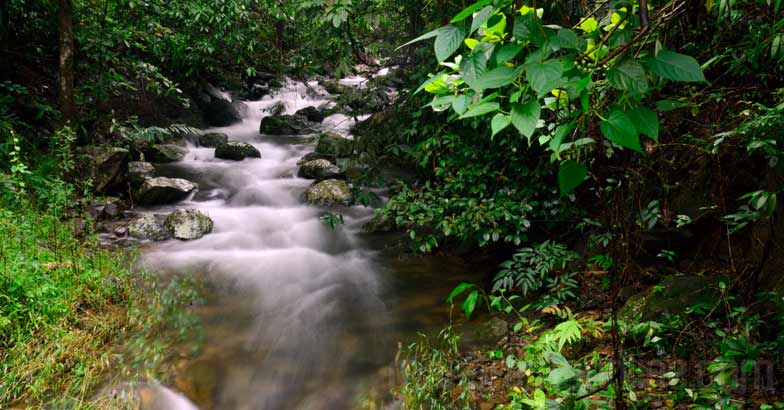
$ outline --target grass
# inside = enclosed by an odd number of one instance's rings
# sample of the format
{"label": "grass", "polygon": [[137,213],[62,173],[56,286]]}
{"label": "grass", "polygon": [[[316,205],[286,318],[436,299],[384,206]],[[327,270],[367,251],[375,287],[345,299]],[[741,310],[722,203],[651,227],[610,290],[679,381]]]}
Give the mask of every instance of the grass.
{"label": "grass", "polygon": [[172,365],[174,347],[192,339],[193,319],[182,306],[197,297],[192,286],[176,281],[164,286],[151,277],[131,270],[136,254],[132,251],[109,251],[99,247],[94,237],[78,240],[72,233],[73,225],[63,213],[40,209],[26,201],[0,203],[0,230],[5,238],[0,241],[0,400],[0,408],[19,406],[26,408],[104,408],[116,406],[96,402],[96,391],[114,378],[130,381],[137,377],[164,377]]}

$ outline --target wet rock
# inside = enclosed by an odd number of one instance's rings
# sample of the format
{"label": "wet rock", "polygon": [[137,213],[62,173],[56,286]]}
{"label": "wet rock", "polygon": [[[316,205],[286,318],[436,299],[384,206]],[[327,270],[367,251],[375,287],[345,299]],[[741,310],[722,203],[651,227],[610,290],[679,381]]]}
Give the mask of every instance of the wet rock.
{"label": "wet rock", "polygon": [[119,237],[123,237],[127,235],[128,233],[128,228],[125,226],[119,225],[114,228],[112,232],[115,236]]}
{"label": "wet rock", "polygon": [[128,207],[121,199],[113,197],[108,197],[106,198],[93,200],[89,202],[88,211],[92,218],[97,221],[99,220],[114,219],[120,216]]}
{"label": "wet rock", "polygon": [[343,94],[349,91],[350,89],[340,84],[336,81],[332,80],[328,80],[320,83],[320,84],[328,93],[333,94]]}
{"label": "wet rock", "polygon": [[327,132],[320,136],[315,152],[318,154],[334,157],[347,157],[353,154],[353,141],[333,132]]}
{"label": "wet rock", "polygon": [[175,178],[158,177],[146,179],[137,192],[136,197],[137,202],[143,205],[155,205],[173,203],[183,200],[189,196],[192,192],[196,191],[199,187],[194,183],[183,179]]}
{"label": "wet rock", "polygon": [[386,233],[394,231],[396,228],[396,224],[394,219],[387,215],[382,213],[376,213],[373,218],[362,226],[362,231],[366,233]]}
{"label": "wet rock", "polygon": [[325,117],[324,113],[317,107],[310,106],[300,110],[295,113],[295,116],[298,116],[306,118],[309,121],[317,123],[320,123],[324,121]]}
{"label": "wet rock", "polygon": [[127,182],[126,178],[130,153],[127,149],[105,146],[91,146],[82,148],[79,151],[83,160],[80,165],[80,173],[87,179],[91,179],[93,183],[93,187],[95,191],[102,194],[118,192],[124,192]]}
{"label": "wet rock", "polygon": [[228,96],[210,84],[206,84],[197,94],[195,99],[201,111],[205,121],[212,126],[227,126],[239,121],[241,117],[239,112]]}
{"label": "wet rock", "polygon": [[212,220],[205,214],[195,209],[180,209],[167,216],[164,225],[168,233],[177,239],[184,240],[193,240],[198,239],[212,232],[214,224]]}
{"label": "wet rock", "polygon": [[641,316],[642,320],[652,320],[659,319],[665,316],[672,316],[684,314],[687,308],[697,305],[702,305],[709,310],[721,300],[721,290],[718,284],[722,281],[728,283],[726,278],[716,277],[705,277],[689,275],[685,276],[667,276],[659,284],[629,298],[619,312],[619,317],[624,320],[633,321],[637,316]]}
{"label": "wet rock", "polygon": [[171,238],[171,234],[165,229],[163,222],[160,218],[150,214],[145,214],[132,221],[128,226],[127,230],[129,236],[142,240],[163,241]]}
{"label": "wet rock", "polygon": [[260,127],[260,133],[268,135],[296,135],[306,133],[311,131],[311,127],[310,124],[305,117],[293,115],[273,115],[263,118]]}
{"label": "wet rock", "polygon": [[297,163],[298,166],[301,166],[308,162],[320,159],[325,159],[329,161],[332,157],[328,155],[321,154],[314,152],[310,152],[302,157]]}
{"label": "wet rock", "polygon": [[228,135],[221,133],[208,133],[199,137],[198,141],[200,146],[207,147],[215,148],[222,144],[228,143]]}
{"label": "wet rock", "polygon": [[308,162],[302,165],[298,172],[298,177],[309,179],[314,179],[318,181],[329,179],[335,179],[341,176],[340,168],[325,159],[317,159]]}
{"label": "wet rock", "polygon": [[128,180],[132,187],[139,187],[146,179],[154,177],[155,173],[155,169],[153,165],[148,162],[133,161],[128,163]]}
{"label": "wet rock", "polygon": [[172,144],[156,144],[144,150],[145,159],[154,163],[168,163],[180,161],[185,158],[187,152],[187,148]]}
{"label": "wet rock", "polygon": [[248,87],[247,94],[248,99],[252,101],[256,101],[271,93],[271,88],[266,84],[253,84]]}
{"label": "wet rock", "polygon": [[216,147],[215,154],[215,158],[240,161],[246,158],[261,158],[261,154],[260,151],[250,144],[242,142],[231,141],[221,144]]}
{"label": "wet rock", "polygon": [[306,202],[314,205],[327,206],[341,205],[346,206],[351,206],[354,202],[354,198],[350,188],[344,180],[330,179],[314,183],[304,192],[304,198]]}

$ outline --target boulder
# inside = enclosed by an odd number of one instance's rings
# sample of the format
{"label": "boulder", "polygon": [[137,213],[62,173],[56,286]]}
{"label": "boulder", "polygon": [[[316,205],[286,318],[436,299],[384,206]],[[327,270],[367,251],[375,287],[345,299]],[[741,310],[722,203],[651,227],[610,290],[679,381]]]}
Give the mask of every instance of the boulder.
{"label": "boulder", "polygon": [[366,233],[388,233],[394,231],[396,228],[396,223],[394,218],[382,213],[376,213],[373,218],[362,226],[362,231]]}
{"label": "boulder", "polygon": [[206,214],[194,209],[181,209],[171,213],[166,218],[164,225],[168,233],[177,239],[184,240],[191,240],[198,239],[209,233],[211,233],[214,225],[212,220]]}
{"label": "boulder", "polygon": [[305,117],[293,115],[272,115],[264,118],[260,125],[260,133],[268,135],[296,135],[306,133],[311,130],[310,125]]}
{"label": "boulder", "polygon": [[727,278],[717,277],[707,277],[689,275],[685,276],[667,276],[659,284],[629,298],[619,312],[619,318],[630,322],[639,316],[644,320],[658,320],[664,317],[684,314],[688,308],[698,305],[702,305],[704,309],[711,310],[721,299],[722,292],[720,288],[720,282],[728,283]]}
{"label": "boulder", "polygon": [[198,142],[200,146],[215,148],[220,145],[228,142],[228,135],[221,133],[208,133],[199,137]]}
{"label": "boulder", "polygon": [[353,141],[333,132],[327,132],[320,136],[315,152],[322,155],[333,157],[347,157],[352,155],[354,150]]}
{"label": "boulder", "polygon": [[186,199],[190,194],[199,188],[196,184],[184,179],[160,177],[146,179],[136,193],[136,198],[137,202],[143,205],[155,205],[173,203]]}
{"label": "boulder", "polygon": [[161,218],[154,216],[156,215],[146,214],[140,216],[129,224],[127,230],[129,236],[142,240],[163,241],[171,238],[170,233],[165,228]]}
{"label": "boulder", "polygon": [[215,150],[215,158],[240,161],[246,158],[261,158],[261,155],[260,151],[250,144],[242,142],[231,141],[218,145]]}
{"label": "boulder", "polygon": [[84,159],[80,165],[81,174],[87,179],[91,179],[93,183],[93,187],[95,191],[102,194],[125,191],[127,180],[126,178],[130,153],[127,149],[105,146],[91,146],[80,149],[80,153]]}
{"label": "boulder", "polygon": [[302,157],[297,163],[298,166],[301,166],[306,163],[315,160],[320,159],[324,159],[328,160],[333,157],[326,155],[325,155],[314,152],[310,152]]}
{"label": "boulder", "polygon": [[307,189],[304,194],[305,201],[310,204],[324,206],[332,206],[337,205],[350,206],[355,202],[351,190],[346,182],[342,180],[332,179],[316,182]]}
{"label": "boulder", "polygon": [[306,118],[309,121],[316,123],[320,123],[324,121],[325,117],[324,113],[316,107],[311,106],[298,110],[294,115]]}
{"label": "boulder", "polygon": [[153,163],[168,163],[180,161],[185,158],[188,151],[186,148],[172,144],[156,144],[144,150],[145,159]]}
{"label": "boulder", "polygon": [[341,173],[340,168],[325,159],[317,159],[308,162],[302,165],[298,172],[298,177],[309,179],[314,179],[318,181],[329,179],[336,179],[340,177]]}
{"label": "boulder", "polygon": [[155,173],[155,168],[151,163],[147,162],[132,161],[128,163],[128,171],[127,175],[129,183],[134,187],[137,188],[142,185],[142,184],[146,179],[154,177]]}
{"label": "boulder", "polygon": [[118,198],[112,197],[108,197],[104,198],[91,200],[88,206],[88,212],[94,221],[112,219],[118,218],[124,211],[128,209],[127,204]]}
{"label": "boulder", "polygon": [[203,89],[198,92],[195,99],[201,111],[205,121],[212,126],[227,126],[232,124],[241,120],[241,116],[236,107],[229,96],[208,83]]}

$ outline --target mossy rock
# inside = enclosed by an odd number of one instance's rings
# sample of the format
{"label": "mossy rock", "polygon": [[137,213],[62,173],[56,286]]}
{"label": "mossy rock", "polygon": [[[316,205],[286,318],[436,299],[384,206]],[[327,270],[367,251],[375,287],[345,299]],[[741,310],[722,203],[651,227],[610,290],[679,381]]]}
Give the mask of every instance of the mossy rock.
{"label": "mossy rock", "polygon": [[319,181],[329,179],[338,179],[341,175],[341,169],[326,159],[317,159],[305,163],[301,167],[298,172],[299,177],[307,179],[313,179]]}
{"label": "mossy rock", "polygon": [[205,214],[195,209],[180,209],[167,216],[164,225],[169,234],[176,239],[185,240],[191,240],[198,239],[212,232],[214,224],[212,220]]}
{"label": "mossy rock", "polygon": [[725,277],[706,277],[689,275],[687,276],[667,276],[657,285],[630,297],[619,312],[619,317],[626,321],[632,321],[639,316],[644,320],[656,320],[669,316],[676,316],[685,314],[688,308],[699,305],[710,309],[720,301],[722,294],[720,282],[728,283]]}
{"label": "mossy rock", "polygon": [[339,158],[344,157],[348,157],[352,155],[354,151],[354,141],[344,137],[339,134],[332,132],[328,132],[321,135],[314,153],[322,155]]}
{"label": "mossy rock", "polygon": [[350,188],[344,180],[330,179],[324,181],[316,182],[307,189],[304,194],[304,198],[306,202],[313,205],[328,206],[337,206],[335,205],[349,206],[354,203],[354,198]]}
{"label": "mossy rock", "polygon": [[253,146],[247,143],[232,141],[227,142],[217,146],[215,152],[215,157],[217,158],[238,161],[240,161],[246,158],[261,158],[261,152]]}
{"label": "mossy rock", "polygon": [[228,143],[228,138],[227,134],[221,133],[207,133],[199,137],[199,145],[204,147],[208,147],[215,148],[222,144]]}

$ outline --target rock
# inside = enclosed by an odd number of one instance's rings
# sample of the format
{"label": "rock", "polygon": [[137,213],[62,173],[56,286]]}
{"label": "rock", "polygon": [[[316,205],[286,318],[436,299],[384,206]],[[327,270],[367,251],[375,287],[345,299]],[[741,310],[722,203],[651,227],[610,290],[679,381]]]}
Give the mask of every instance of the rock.
{"label": "rock", "polygon": [[310,125],[305,117],[293,115],[274,115],[263,118],[260,127],[260,133],[268,135],[296,135],[306,133],[311,130]]}
{"label": "rock", "polygon": [[315,152],[318,154],[334,157],[347,157],[353,155],[353,141],[333,132],[327,132],[320,136]]}
{"label": "rock", "polygon": [[232,124],[241,120],[240,114],[229,96],[208,83],[202,90],[198,92],[195,99],[201,111],[205,121],[212,126],[227,126]]}
{"label": "rock", "polygon": [[110,219],[114,219],[121,215],[128,207],[126,205],[121,199],[112,197],[111,197],[101,199],[91,200],[88,207],[88,213],[90,214],[94,221]]}
{"label": "rock", "polygon": [[311,106],[298,110],[294,115],[306,118],[309,121],[317,123],[320,123],[324,121],[325,117],[324,113],[316,107]]}
{"label": "rock", "polygon": [[665,316],[674,316],[684,314],[687,308],[700,304],[709,310],[721,300],[721,290],[718,282],[728,283],[727,278],[717,277],[685,276],[667,276],[659,284],[629,298],[619,312],[619,317],[624,320],[629,321],[635,320],[636,316],[641,316],[642,320],[658,320]]}
{"label": "rock", "polygon": [[216,158],[240,161],[246,158],[261,158],[261,154],[258,149],[251,145],[243,142],[231,141],[221,144],[216,147],[215,154]]}
{"label": "rock", "polygon": [[343,180],[331,179],[317,182],[310,186],[304,193],[304,198],[306,202],[314,205],[327,206],[341,205],[346,206],[351,206],[354,202],[353,195],[347,183]]}
{"label": "rock", "polygon": [[180,201],[188,197],[190,194],[199,188],[196,184],[186,180],[177,178],[156,177],[145,180],[137,192],[136,201],[143,205],[155,205],[172,203]]}
{"label": "rock", "polygon": [[320,83],[320,84],[328,93],[333,94],[342,94],[348,92],[349,88],[344,86],[333,80],[328,80]]}
{"label": "rock", "polygon": [[167,216],[164,225],[168,233],[177,239],[184,240],[191,240],[198,239],[212,232],[214,224],[212,220],[205,214],[195,209],[180,209]]}
{"label": "rock", "polygon": [[129,224],[127,230],[129,236],[142,240],[163,241],[171,238],[170,233],[166,230],[162,221],[156,216],[150,214],[146,214],[140,216]]}
{"label": "rock", "polygon": [[198,142],[200,146],[215,148],[220,145],[228,142],[228,135],[221,133],[209,133],[203,135],[199,137]]}
{"label": "rock", "polygon": [[310,152],[302,157],[297,163],[298,166],[301,166],[306,163],[314,160],[323,159],[329,160],[332,157],[328,155],[325,155],[314,152]]}
{"label": "rock", "polygon": [[156,144],[144,150],[145,159],[154,163],[168,163],[180,161],[185,157],[188,152],[186,148],[172,144]]}
{"label": "rock", "polygon": [[114,235],[118,237],[122,237],[126,236],[128,232],[128,228],[125,226],[119,225],[121,226],[118,226],[114,227],[113,231],[112,231]]}
{"label": "rock", "polygon": [[104,194],[125,191],[127,180],[126,178],[130,154],[128,150],[121,148],[102,146],[92,146],[82,148],[78,151],[84,159],[80,166],[80,173],[87,179],[92,179],[94,190],[98,193]]}
{"label": "rock", "polygon": [[382,213],[376,213],[373,218],[362,226],[362,231],[366,233],[386,233],[394,231],[396,228],[396,223],[394,219],[387,215]]}
{"label": "rock", "polygon": [[340,168],[325,159],[316,159],[303,164],[299,170],[298,175],[299,177],[309,179],[314,179],[318,181],[329,179],[335,179],[341,176]]}
{"label": "rock", "polygon": [[129,183],[134,187],[139,187],[146,179],[154,177],[155,173],[155,168],[151,163],[147,162],[132,161],[128,163],[128,172],[127,174]]}
{"label": "rock", "polygon": [[248,87],[247,95],[249,100],[254,101],[260,100],[265,96],[270,94],[271,90],[269,86],[265,84],[253,84]]}

